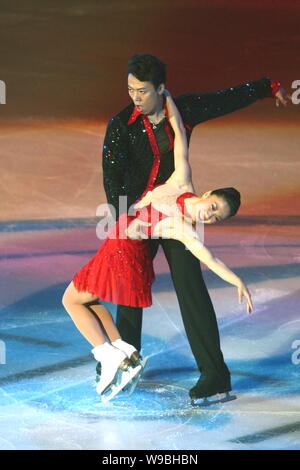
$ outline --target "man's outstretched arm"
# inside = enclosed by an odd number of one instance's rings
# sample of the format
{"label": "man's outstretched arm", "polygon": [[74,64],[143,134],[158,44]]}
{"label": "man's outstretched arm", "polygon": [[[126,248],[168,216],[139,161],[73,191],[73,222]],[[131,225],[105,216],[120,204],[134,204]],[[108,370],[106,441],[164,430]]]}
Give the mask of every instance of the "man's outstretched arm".
{"label": "man's outstretched arm", "polygon": [[114,206],[116,211],[116,220],[119,216],[119,195],[125,195],[124,179],[124,175],[127,164],[128,155],[127,144],[127,134],[123,124],[120,122],[119,118],[112,118],[108,124],[104,140],[102,158],[103,179],[103,183],[108,203]]}
{"label": "man's outstretched arm", "polygon": [[280,82],[273,81],[266,77],[257,80],[248,82],[242,84],[214,92],[204,93],[192,93],[180,95],[176,100],[181,112],[184,122],[193,127],[198,124],[205,121],[227,114],[250,105],[260,99],[268,97],[277,97],[282,104],[286,104],[288,96],[285,91],[281,86]]}

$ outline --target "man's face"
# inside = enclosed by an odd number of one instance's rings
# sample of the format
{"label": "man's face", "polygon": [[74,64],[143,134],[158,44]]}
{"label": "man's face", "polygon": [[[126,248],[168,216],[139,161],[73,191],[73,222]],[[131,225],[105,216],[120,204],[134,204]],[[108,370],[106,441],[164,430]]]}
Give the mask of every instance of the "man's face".
{"label": "man's face", "polygon": [[142,114],[149,115],[153,114],[157,109],[160,105],[163,88],[159,87],[157,91],[151,82],[147,81],[143,82],[137,79],[131,72],[128,76],[128,91],[131,98],[136,107]]}

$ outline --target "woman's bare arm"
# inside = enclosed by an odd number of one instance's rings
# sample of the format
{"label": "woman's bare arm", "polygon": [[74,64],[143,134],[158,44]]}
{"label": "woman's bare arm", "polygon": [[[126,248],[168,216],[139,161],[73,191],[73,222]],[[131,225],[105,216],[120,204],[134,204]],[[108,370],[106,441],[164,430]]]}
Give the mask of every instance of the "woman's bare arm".
{"label": "woman's bare arm", "polygon": [[183,220],[180,224],[174,225],[171,220],[169,226],[167,221],[161,223],[163,229],[160,236],[164,236],[167,238],[173,238],[183,243],[191,252],[197,258],[220,277],[229,283],[237,287],[238,289],[238,294],[240,302],[241,302],[243,295],[246,299],[247,309],[248,314],[252,311],[253,307],[250,294],[247,287],[244,282],[221,261],[212,254],[202,243],[196,230]]}
{"label": "woman's bare arm", "polygon": [[[167,90],[163,90],[166,97],[166,103],[170,122],[175,133],[174,142],[174,160],[175,170],[165,183],[170,183],[185,191],[195,193],[194,187],[193,185],[191,168],[188,159],[188,147],[186,133],[181,116],[170,94]],[[134,205],[134,208],[141,208],[151,203],[152,197],[152,191],[148,191],[144,197],[139,202]]]}
{"label": "woman's bare arm", "polygon": [[174,141],[174,162],[175,170],[166,182],[167,183],[173,183],[184,189],[194,192],[191,168],[188,159],[188,147],[186,133],[181,116],[169,92],[165,89],[164,93],[166,97],[166,102],[170,124],[171,124],[175,134]]}
{"label": "woman's bare arm", "polygon": [[241,302],[243,295],[246,299],[246,304],[247,312],[250,313],[253,309],[253,307],[250,294],[247,287],[241,279],[225,265],[222,261],[215,257],[213,255],[208,249],[199,242],[195,244],[194,240],[186,241],[185,246],[201,261],[207,265],[207,267],[217,274],[220,277],[229,283],[237,287],[238,291],[239,301]]}

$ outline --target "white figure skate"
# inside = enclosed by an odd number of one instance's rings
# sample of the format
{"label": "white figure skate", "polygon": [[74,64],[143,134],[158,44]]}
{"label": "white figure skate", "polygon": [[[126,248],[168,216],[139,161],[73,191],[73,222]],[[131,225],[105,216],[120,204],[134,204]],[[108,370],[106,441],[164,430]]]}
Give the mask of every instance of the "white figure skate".
{"label": "white figure skate", "polygon": [[99,360],[101,364],[101,376],[96,388],[98,394],[104,393],[110,386],[116,382],[121,371],[127,371],[132,365],[129,359],[125,353],[114,347],[109,344],[104,344],[93,349],[92,351],[96,360]]}
{"label": "white figure skate", "polygon": [[[141,366],[141,368],[138,373],[134,376],[130,382],[128,382],[127,386],[126,384],[122,390],[126,396],[130,396],[134,392],[137,385],[139,381],[142,376],[144,369],[148,361],[149,357],[150,356],[148,356],[143,359],[139,352],[136,349],[130,356],[129,360],[130,360],[131,365],[135,367],[137,366]],[[100,382],[101,377],[102,367],[100,362],[99,362],[96,367],[96,384]]]}
{"label": "white figure skate", "polygon": [[138,374],[123,388],[123,392],[124,392],[126,396],[130,396],[135,390],[137,385],[143,374],[146,365],[149,359],[149,355],[144,358],[137,353],[138,355],[135,360],[131,358],[131,359],[133,363],[141,366],[141,368]]}
{"label": "white figure skate", "polygon": [[[106,403],[116,396],[121,390],[137,376],[138,376],[142,368],[141,364],[136,366],[137,367],[129,366],[126,371],[119,368],[113,381],[110,385],[100,392],[101,398],[102,403]],[[97,391],[99,394],[98,389],[101,379],[100,380],[97,385]]]}

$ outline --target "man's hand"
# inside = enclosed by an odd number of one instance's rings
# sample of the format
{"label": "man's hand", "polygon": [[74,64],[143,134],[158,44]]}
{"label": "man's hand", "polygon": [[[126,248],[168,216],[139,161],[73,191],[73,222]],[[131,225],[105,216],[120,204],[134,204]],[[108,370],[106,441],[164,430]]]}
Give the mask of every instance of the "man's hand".
{"label": "man's hand", "polygon": [[291,94],[290,96],[282,86],[275,95],[276,105],[277,106],[281,105],[280,104],[280,103],[285,106],[287,106],[289,100],[290,102],[291,100]]}
{"label": "man's hand", "polygon": [[150,226],[151,224],[152,223],[145,222],[138,219],[134,219],[129,225],[125,231],[125,232],[129,239],[137,240],[148,239],[149,237],[145,234],[143,233],[142,228],[144,226]]}

